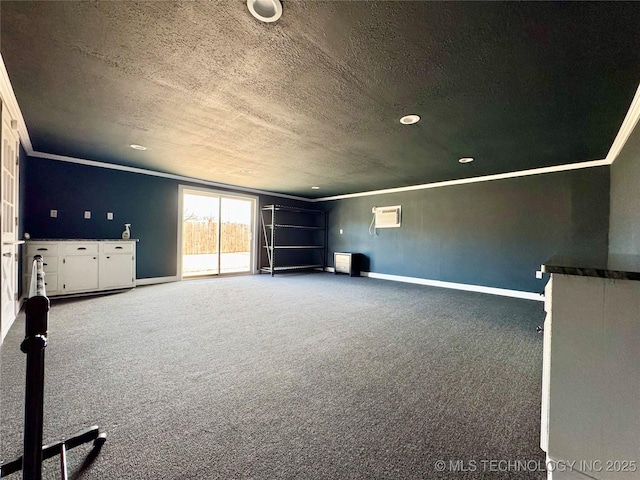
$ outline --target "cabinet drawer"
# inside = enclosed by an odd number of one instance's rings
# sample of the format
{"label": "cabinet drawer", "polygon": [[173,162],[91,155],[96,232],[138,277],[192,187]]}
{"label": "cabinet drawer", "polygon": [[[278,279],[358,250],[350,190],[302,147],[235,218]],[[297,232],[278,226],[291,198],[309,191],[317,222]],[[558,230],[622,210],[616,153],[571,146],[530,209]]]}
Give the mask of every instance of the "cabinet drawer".
{"label": "cabinet drawer", "polygon": [[65,255],[98,255],[98,243],[66,243],[60,246]]}
{"label": "cabinet drawer", "polygon": [[133,243],[129,242],[124,242],[120,243],[116,242],[106,242],[102,244],[103,249],[103,253],[108,254],[133,253]]}
{"label": "cabinet drawer", "polygon": [[344,266],[336,266],[335,268],[335,272],[340,273],[350,274],[351,273],[350,268],[347,264],[346,266],[342,265]]}
{"label": "cabinet drawer", "polygon": [[350,255],[342,254],[335,254],[335,258],[334,260],[335,264],[335,268],[339,268],[343,269],[345,268],[348,270],[350,267],[351,260],[351,256]]}
{"label": "cabinet drawer", "polygon": [[56,256],[51,256],[51,257],[43,255],[43,268],[45,273],[54,273],[58,272],[58,257]]}
{"label": "cabinet drawer", "polygon": [[30,260],[35,255],[39,254],[43,256],[47,255],[52,256],[50,255],[58,256],[58,243],[27,243],[27,256]]}
{"label": "cabinet drawer", "polygon": [[[58,291],[58,274],[45,274],[45,287],[47,296]],[[26,282],[25,289],[26,287],[25,295],[28,297],[30,293],[31,275],[29,275],[24,278],[26,278]]]}
{"label": "cabinet drawer", "polygon": [[[46,273],[56,273],[58,270],[58,257],[56,256],[42,255],[43,259],[43,268]],[[33,267],[33,256],[27,256],[25,260],[25,274],[30,275]]]}

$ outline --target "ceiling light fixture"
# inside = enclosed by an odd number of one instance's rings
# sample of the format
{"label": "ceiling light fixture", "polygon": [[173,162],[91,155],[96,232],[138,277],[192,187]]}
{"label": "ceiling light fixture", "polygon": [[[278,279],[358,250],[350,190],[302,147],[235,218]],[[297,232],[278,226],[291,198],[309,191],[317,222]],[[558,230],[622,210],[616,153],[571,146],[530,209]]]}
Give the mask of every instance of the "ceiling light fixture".
{"label": "ceiling light fixture", "polygon": [[318,186],[312,186],[311,188],[315,190],[319,190],[321,188]]}
{"label": "ceiling light fixture", "polygon": [[247,169],[243,170],[241,170],[241,173],[246,174],[250,174],[255,173],[251,170]]}
{"label": "ceiling light fixture", "polygon": [[404,116],[400,119],[400,123],[406,125],[411,125],[416,123],[420,120],[420,116],[415,114],[412,114]]}
{"label": "ceiling light fixture", "polygon": [[247,0],[247,6],[253,17],[263,22],[269,23],[277,21],[282,16],[282,4],[280,0]]}
{"label": "ceiling light fixture", "polygon": [[474,158],[470,157],[464,157],[462,158],[458,159],[459,163],[464,164],[469,163],[474,161]]}
{"label": "ceiling light fixture", "polygon": [[137,144],[132,144],[128,145],[133,149],[142,151],[147,150],[147,147]]}

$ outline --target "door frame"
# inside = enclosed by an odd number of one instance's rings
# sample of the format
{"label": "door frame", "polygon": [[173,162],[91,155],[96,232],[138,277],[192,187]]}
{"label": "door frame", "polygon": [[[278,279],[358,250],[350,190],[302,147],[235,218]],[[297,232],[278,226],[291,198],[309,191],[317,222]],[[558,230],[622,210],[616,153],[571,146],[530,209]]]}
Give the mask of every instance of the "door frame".
{"label": "door frame", "polygon": [[[20,141],[19,134],[16,130],[16,126],[4,102],[0,98],[0,148],[2,149],[0,171],[4,168],[5,143],[4,132],[11,132],[8,140],[14,143],[14,153],[15,157],[10,161],[15,162],[15,169],[13,177],[13,218],[9,219],[14,230],[11,238],[5,237],[4,226],[1,227],[2,256],[9,252],[12,256],[13,268],[12,276],[13,284],[13,296],[11,300],[13,311],[11,318],[3,318],[4,303],[0,307],[0,345],[3,341],[5,336],[14,322],[20,309],[20,299],[19,295],[20,287],[19,269],[20,245],[25,242],[18,239],[19,213],[20,209],[19,200],[19,175],[20,171],[19,158]],[[0,187],[0,200],[4,198],[4,190]],[[0,287],[4,293],[5,287],[3,283]],[[4,276],[0,275],[1,279],[4,280]]]}
{"label": "door frame", "polygon": [[[201,192],[205,195],[217,196],[250,201],[252,202],[252,216],[251,235],[250,258],[250,269],[248,274],[257,274],[258,243],[258,227],[259,197],[254,195],[241,194],[209,188],[179,184],[178,189],[178,214],[177,237],[177,276],[180,281],[184,279],[182,268],[182,237],[184,208],[183,207],[183,199],[185,191]],[[219,273],[207,277],[213,277],[235,275],[239,275],[236,273]],[[194,277],[185,277],[189,279]]]}

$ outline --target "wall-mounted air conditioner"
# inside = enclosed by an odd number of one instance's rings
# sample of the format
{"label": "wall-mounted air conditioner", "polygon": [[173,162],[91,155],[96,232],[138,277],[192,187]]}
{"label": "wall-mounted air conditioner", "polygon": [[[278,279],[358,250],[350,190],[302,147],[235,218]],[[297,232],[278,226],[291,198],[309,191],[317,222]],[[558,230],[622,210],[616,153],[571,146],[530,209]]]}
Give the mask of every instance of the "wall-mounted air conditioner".
{"label": "wall-mounted air conditioner", "polygon": [[375,228],[393,228],[401,226],[401,207],[399,204],[398,206],[374,207],[375,221]]}

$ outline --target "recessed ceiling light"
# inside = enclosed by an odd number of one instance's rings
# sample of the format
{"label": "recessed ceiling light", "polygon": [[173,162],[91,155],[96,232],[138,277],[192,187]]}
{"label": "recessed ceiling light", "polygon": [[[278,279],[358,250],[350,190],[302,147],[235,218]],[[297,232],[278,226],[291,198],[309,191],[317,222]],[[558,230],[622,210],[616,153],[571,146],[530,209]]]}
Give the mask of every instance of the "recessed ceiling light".
{"label": "recessed ceiling light", "polygon": [[280,0],[247,0],[247,6],[251,14],[257,19],[263,22],[269,23],[277,21],[282,16],[282,4]]}
{"label": "recessed ceiling light", "polygon": [[318,186],[312,186],[311,188],[315,190],[319,190],[321,188]]}
{"label": "recessed ceiling light", "polygon": [[405,125],[409,125],[417,123],[420,119],[420,116],[415,114],[411,114],[409,115],[404,116],[400,119],[400,123],[404,124]]}
{"label": "recessed ceiling light", "polygon": [[464,157],[462,158],[458,159],[459,163],[464,164],[469,163],[474,161],[474,158],[470,157]]}
{"label": "recessed ceiling light", "polygon": [[131,148],[133,149],[142,151],[147,150],[147,147],[141,145],[135,144],[131,144],[130,147]]}
{"label": "recessed ceiling light", "polygon": [[241,170],[241,173],[246,174],[250,174],[255,173],[251,170],[247,169],[243,170]]}

